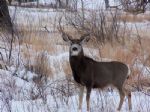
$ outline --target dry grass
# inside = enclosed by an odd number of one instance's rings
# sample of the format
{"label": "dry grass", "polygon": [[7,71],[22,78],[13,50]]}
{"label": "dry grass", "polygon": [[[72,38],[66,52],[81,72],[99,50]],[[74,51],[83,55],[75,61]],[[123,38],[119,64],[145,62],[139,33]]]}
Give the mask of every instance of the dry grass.
{"label": "dry grass", "polygon": [[52,76],[51,70],[49,66],[49,61],[48,57],[45,53],[41,53],[39,54],[35,57],[34,68],[35,73],[39,74],[44,75],[47,77]]}
{"label": "dry grass", "polygon": [[49,64],[49,60],[46,54],[45,53],[42,53],[38,54],[35,58],[35,60],[32,66],[29,67],[32,67],[34,74],[35,72],[38,76],[33,79],[35,83],[40,84],[42,84],[47,81],[48,78],[52,78],[53,77],[52,68],[50,68]]}
{"label": "dry grass", "polygon": [[[150,39],[148,38],[141,38],[139,43],[139,40],[137,38],[133,38],[129,40],[127,40],[129,39],[125,40],[125,45],[124,45],[117,43],[112,43],[114,44],[107,43],[101,47],[101,53],[102,57],[104,57],[118,60],[122,60],[123,62],[127,62],[126,61],[128,62],[126,59],[129,59],[129,61],[130,63],[131,62],[131,58],[130,60],[129,58],[141,57],[145,54],[143,54],[144,52],[147,56],[149,53],[150,48],[148,47],[150,43]],[[141,45],[140,43],[141,41]],[[126,60],[123,60],[124,59]]]}
{"label": "dry grass", "polygon": [[[135,23],[139,22],[138,23],[146,21],[150,21],[150,14],[140,13],[142,14],[134,14],[126,12],[122,12],[124,13],[120,13],[119,17],[118,15],[117,18],[119,21],[124,21],[122,22],[126,21],[125,22]],[[108,17],[108,20],[111,21],[112,19],[112,17]]]}
{"label": "dry grass", "polygon": [[63,64],[63,69],[66,76],[68,77],[72,76],[71,73],[72,75],[71,66],[70,68],[70,63],[68,61]]}
{"label": "dry grass", "polygon": [[143,22],[144,18],[142,15],[141,17],[137,15],[127,14],[129,13],[125,14],[124,14],[119,17],[120,22],[121,21],[132,22],[132,23],[137,22]]}
{"label": "dry grass", "polygon": [[35,57],[33,56],[35,52],[36,53],[37,53],[45,51],[48,52],[48,53],[54,55],[52,54],[56,54],[57,50],[56,45],[60,45],[58,44],[62,43],[62,40],[59,34],[57,33],[52,33],[50,34],[46,32],[38,31],[40,32],[30,31],[20,31],[23,33],[20,33],[20,37],[22,37],[20,41],[21,41],[21,50],[23,57],[25,57],[26,60],[30,59],[30,57]]}

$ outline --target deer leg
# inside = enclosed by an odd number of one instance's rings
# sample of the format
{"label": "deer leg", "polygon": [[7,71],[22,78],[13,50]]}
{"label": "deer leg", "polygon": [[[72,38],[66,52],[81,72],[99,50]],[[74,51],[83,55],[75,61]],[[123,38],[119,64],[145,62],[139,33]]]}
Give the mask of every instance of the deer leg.
{"label": "deer leg", "polygon": [[126,95],[128,99],[128,104],[129,110],[132,110],[131,97],[131,91],[129,91],[125,89],[124,90]]}
{"label": "deer leg", "polygon": [[131,99],[131,92],[129,92],[128,95],[128,102],[129,110],[133,109],[132,108]]}
{"label": "deer leg", "polygon": [[81,86],[80,88],[79,99],[79,109],[78,107],[79,111],[80,112],[81,112],[82,103],[83,99],[84,87],[85,86]]}
{"label": "deer leg", "polygon": [[120,111],[124,100],[125,94],[122,89],[119,89],[120,99],[120,101],[119,106],[117,110]]}
{"label": "deer leg", "polygon": [[90,97],[91,91],[91,87],[87,87],[87,93],[86,97],[87,107],[87,112],[90,112]]}

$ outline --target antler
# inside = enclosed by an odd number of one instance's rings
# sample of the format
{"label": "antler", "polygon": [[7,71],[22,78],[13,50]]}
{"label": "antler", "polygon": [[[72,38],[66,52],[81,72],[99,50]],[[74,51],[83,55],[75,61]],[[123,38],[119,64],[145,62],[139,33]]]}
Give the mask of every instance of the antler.
{"label": "antler", "polygon": [[82,35],[80,38],[81,42],[83,43],[84,42],[88,42],[89,41],[91,37],[90,38],[90,33],[89,33]]}
{"label": "antler", "polygon": [[62,28],[61,23],[62,18],[61,16],[59,20],[58,23],[59,21],[58,31],[62,33],[65,33],[63,29],[65,28]]}
{"label": "antler", "polygon": [[86,33],[88,34],[83,34],[80,38],[82,39],[86,37],[90,36],[90,33]]}
{"label": "antler", "polygon": [[61,24],[62,16],[59,20],[59,23],[58,30],[62,35],[63,40],[69,42],[70,42],[72,37],[65,32],[64,29],[65,28],[62,28]]}

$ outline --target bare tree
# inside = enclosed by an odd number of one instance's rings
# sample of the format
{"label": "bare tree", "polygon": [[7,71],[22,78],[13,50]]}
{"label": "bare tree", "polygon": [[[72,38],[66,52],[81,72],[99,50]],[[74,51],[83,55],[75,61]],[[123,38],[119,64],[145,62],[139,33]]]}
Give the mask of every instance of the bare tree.
{"label": "bare tree", "polygon": [[140,7],[143,11],[144,12],[145,12],[147,3],[150,2],[150,0],[140,0],[139,5],[138,3],[138,7]]}
{"label": "bare tree", "polygon": [[150,1],[150,0],[120,0],[120,1],[123,6],[124,10],[132,13],[144,13],[146,11],[146,7],[147,5]]}
{"label": "bare tree", "polygon": [[92,36],[93,36],[102,44],[108,42],[112,43],[116,41],[122,44],[124,43],[124,35],[119,33],[121,29],[120,23],[117,18],[119,17],[119,12],[117,11],[113,13],[110,12],[110,15],[112,19],[108,22],[108,13],[106,14],[104,10],[94,11],[89,14],[86,16],[84,15],[87,15],[86,11],[84,11],[84,7],[82,11],[82,12],[75,13],[75,15],[66,15],[67,23],[66,24],[71,26],[71,27],[75,28],[75,30],[81,34],[85,33],[90,32]]}

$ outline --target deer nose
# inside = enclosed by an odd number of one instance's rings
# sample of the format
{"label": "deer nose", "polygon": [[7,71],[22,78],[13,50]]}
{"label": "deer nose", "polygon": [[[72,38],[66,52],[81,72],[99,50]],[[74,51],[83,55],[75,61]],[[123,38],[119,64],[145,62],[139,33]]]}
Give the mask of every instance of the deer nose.
{"label": "deer nose", "polygon": [[73,51],[77,51],[77,47],[73,47],[72,49]]}

